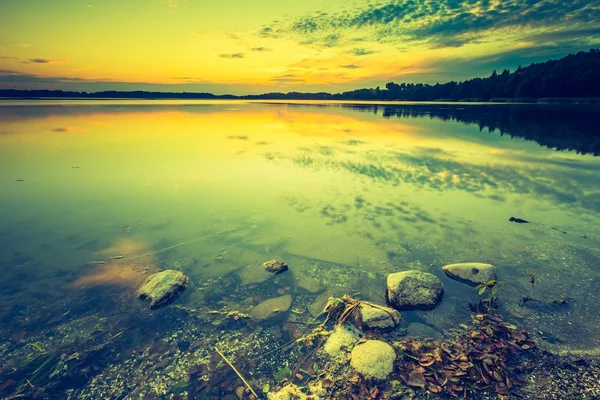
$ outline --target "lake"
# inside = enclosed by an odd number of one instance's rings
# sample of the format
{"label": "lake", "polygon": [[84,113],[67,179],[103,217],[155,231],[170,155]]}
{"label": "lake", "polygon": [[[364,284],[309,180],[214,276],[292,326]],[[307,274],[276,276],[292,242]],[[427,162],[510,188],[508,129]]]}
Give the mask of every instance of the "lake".
{"label": "lake", "polygon": [[[386,276],[399,271],[418,270],[435,274],[446,286],[442,302],[432,311],[402,311],[404,325],[442,336],[470,318],[469,304],[482,300],[476,289],[447,277],[440,267],[457,262],[484,262],[497,266],[499,311],[505,320],[528,332],[540,348],[572,354],[598,351],[600,342],[600,139],[598,107],[504,104],[462,104],[199,101],[78,101],[4,101],[0,106],[0,354],[0,386],[8,395],[33,390],[41,398],[164,398],[190,392],[189,378],[217,368],[214,346],[230,357],[259,389],[272,380],[273,372],[292,365],[301,350],[275,350],[306,333],[315,313],[309,313],[330,296],[344,296],[385,305]],[[163,269],[180,270],[189,277],[188,287],[172,305],[153,311],[136,296],[137,290],[150,274]],[[293,301],[286,316],[259,324],[242,316],[267,299],[290,294]],[[289,271],[273,276],[262,276],[261,265],[272,258],[286,261]],[[198,399],[218,384],[222,396],[239,386],[234,377],[197,389]],[[511,216],[529,223],[510,222]],[[535,277],[533,297],[530,275]]]}

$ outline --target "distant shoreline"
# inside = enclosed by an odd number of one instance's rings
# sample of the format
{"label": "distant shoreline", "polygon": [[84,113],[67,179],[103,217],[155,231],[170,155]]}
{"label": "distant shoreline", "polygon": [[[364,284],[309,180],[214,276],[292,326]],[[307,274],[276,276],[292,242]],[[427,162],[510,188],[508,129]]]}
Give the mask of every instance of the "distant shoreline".
{"label": "distant shoreline", "polygon": [[148,101],[163,101],[167,100],[171,101],[228,101],[235,100],[239,101],[280,103],[303,102],[327,103],[336,104],[344,103],[349,104],[542,104],[549,105],[553,104],[574,105],[600,105],[600,98],[497,98],[488,100],[474,99],[443,99],[428,101],[398,100],[389,99],[383,100],[359,100],[337,99],[293,98],[249,98],[245,96],[231,96],[221,97],[216,95],[213,97],[138,97],[134,96],[128,97],[45,97],[38,96],[32,97],[23,96],[19,97],[0,97],[0,102],[9,101],[125,101],[129,100]]}

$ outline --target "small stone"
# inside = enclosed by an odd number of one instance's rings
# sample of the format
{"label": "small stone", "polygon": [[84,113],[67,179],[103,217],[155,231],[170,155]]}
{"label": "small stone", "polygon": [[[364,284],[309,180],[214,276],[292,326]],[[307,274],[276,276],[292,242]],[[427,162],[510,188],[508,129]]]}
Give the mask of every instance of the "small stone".
{"label": "small stone", "polygon": [[389,304],[400,310],[433,309],[441,301],[444,291],[444,287],[441,281],[433,274],[416,270],[409,270],[388,275],[387,284],[386,298]]}
{"label": "small stone", "polygon": [[375,306],[364,303],[360,303],[355,314],[354,312],[355,318],[354,319],[356,324],[363,329],[379,329],[381,330],[394,328],[401,322],[402,318],[400,313],[396,310],[392,308],[384,306]]}
{"label": "small stone", "polygon": [[393,371],[396,358],[396,354],[392,346],[380,340],[369,340],[356,346],[352,351],[351,366],[358,372],[364,376],[383,380],[387,378]]}
{"label": "small stone", "polygon": [[474,286],[497,279],[496,270],[495,266],[486,263],[472,262],[467,263],[462,263],[450,264],[443,267],[443,269],[447,276],[455,280]]}
{"label": "small stone", "polygon": [[351,325],[343,324],[337,327],[336,327],[323,346],[323,350],[335,361],[342,363],[346,362],[346,351],[350,351],[359,340],[361,335],[359,331]]}
{"label": "small stone", "polygon": [[263,266],[265,270],[265,271],[276,274],[283,272],[287,270],[288,270],[288,265],[284,262],[280,260],[271,260],[264,263]]}
{"label": "small stone", "polygon": [[159,308],[167,305],[177,299],[183,290],[187,287],[188,279],[182,272],[174,270],[165,270],[149,276],[147,282],[138,290],[138,297],[143,300],[148,300],[150,303],[150,308],[153,309]]}
{"label": "small stone", "polygon": [[291,295],[287,294],[282,296],[274,298],[268,299],[260,303],[251,310],[250,314],[253,319],[261,321],[269,319],[273,319],[287,312],[290,308],[292,303],[292,299]]}

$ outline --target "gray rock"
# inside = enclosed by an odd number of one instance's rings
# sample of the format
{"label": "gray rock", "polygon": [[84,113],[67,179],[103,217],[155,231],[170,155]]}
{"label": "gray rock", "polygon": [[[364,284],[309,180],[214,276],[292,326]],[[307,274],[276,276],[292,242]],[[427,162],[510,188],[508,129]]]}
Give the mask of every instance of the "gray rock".
{"label": "gray rock", "polygon": [[272,260],[265,262],[263,265],[265,271],[276,274],[288,270],[288,265],[284,262],[280,260]]}
{"label": "gray rock", "polygon": [[322,290],[321,282],[315,278],[309,276],[296,269],[294,269],[293,273],[293,277],[294,285],[305,290],[312,293],[316,293]]}
{"label": "gray rock", "polygon": [[387,284],[386,298],[389,304],[400,310],[428,309],[432,309],[441,301],[444,291],[444,287],[441,281],[435,275],[417,270],[409,270],[388,275]]}
{"label": "gray rock", "polygon": [[308,310],[313,317],[316,317],[321,314],[328,302],[329,298],[334,296],[333,291],[329,289],[318,296],[317,299],[308,306]]}
{"label": "gray rock", "polygon": [[273,273],[268,272],[257,263],[253,263],[245,266],[241,268],[236,272],[241,281],[241,285],[249,285],[255,283],[261,283],[273,278]]}
{"label": "gray rock", "polygon": [[187,287],[188,279],[182,272],[174,270],[166,270],[152,275],[148,278],[145,284],[138,290],[138,298],[149,301],[151,309],[155,309],[169,304],[178,298],[182,291]]}
{"label": "gray rock", "polygon": [[442,337],[441,333],[435,329],[425,324],[421,323],[413,322],[408,325],[407,330],[407,336],[414,337],[420,337],[431,338],[436,339]]}
{"label": "gray rock", "polygon": [[342,324],[334,329],[334,330],[324,345],[323,350],[335,361],[341,363],[346,362],[346,352],[352,350],[355,345],[359,340],[361,335],[352,325]]}
{"label": "gray rock", "polygon": [[443,269],[447,276],[455,280],[474,286],[497,279],[496,270],[495,266],[486,263],[472,262],[467,263],[462,263],[450,264],[443,267]]}
{"label": "gray rock", "polygon": [[366,342],[359,344],[352,350],[351,357],[351,366],[358,372],[364,376],[383,380],[387,378],[393,371],[396,358],[396,354],[392,346],[382,341],[376,340],[367,340]]}
{"label": "gray rock", "polygon": [[379,329],[381,330],[394,328],[401,322],[402,318],[400,313],[396,310],[389,307],[376,305],[376,307],[362,302],[357,308],[354,314],[355,318],[354,319],[356,324],[363,329]]}
{"label": "gray rock", "polygon": [[251,310],[250,313],[251,317],[255,320],[261,321],[269,319],[273,319],[287,312],[290,308],[292,303],[292,299],[291,295],[287,294],[282,296],[266,300],[260,303]]}

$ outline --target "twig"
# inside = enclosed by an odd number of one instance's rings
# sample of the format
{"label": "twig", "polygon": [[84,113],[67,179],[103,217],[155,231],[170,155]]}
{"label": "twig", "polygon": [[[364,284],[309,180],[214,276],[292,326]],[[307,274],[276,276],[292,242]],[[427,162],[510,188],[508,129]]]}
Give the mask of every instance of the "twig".
{"label": "twig", "polygon": [[34,387],[30,381],[28,380],[30,379],[26,379],[27,384],[32,388],[34,388]]}
{"label": "twig", "polygon": [[215,349],[216,351],[223,359],[232,369],[242,381],[245,385],[256,398],[258,399],[259,397],[244,378],[233,365],[219,350],[216,346]]}

